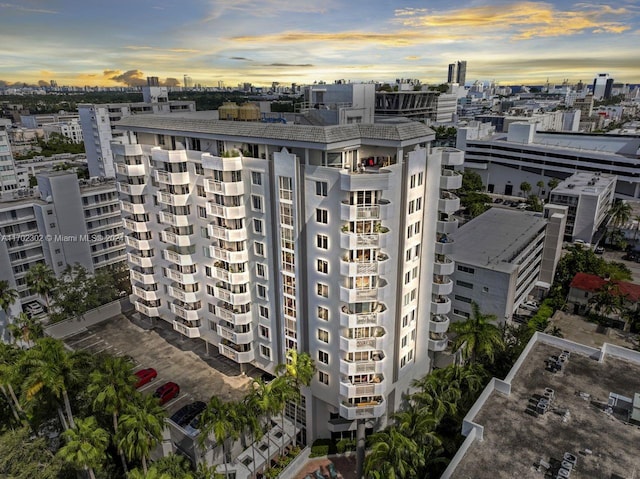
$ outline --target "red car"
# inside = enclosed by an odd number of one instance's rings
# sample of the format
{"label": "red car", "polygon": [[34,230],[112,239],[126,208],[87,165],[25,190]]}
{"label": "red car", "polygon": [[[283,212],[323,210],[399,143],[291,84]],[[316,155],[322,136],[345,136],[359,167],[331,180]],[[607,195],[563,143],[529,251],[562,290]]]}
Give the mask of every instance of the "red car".
{"label": "red car", "polygon": [[135,388],[139,388],[148,383],[157,377],[157,371],[153,368],[147,368],[136,372],[135,374],[137,381],[135,384]]}
{"label": "red car", "polygon": [[180,391],[180,387],[176,383],[172,382],[168,382],[157,388],[153,396],[159,398],[160,405],[162,405],[174,398],[177,397]]}

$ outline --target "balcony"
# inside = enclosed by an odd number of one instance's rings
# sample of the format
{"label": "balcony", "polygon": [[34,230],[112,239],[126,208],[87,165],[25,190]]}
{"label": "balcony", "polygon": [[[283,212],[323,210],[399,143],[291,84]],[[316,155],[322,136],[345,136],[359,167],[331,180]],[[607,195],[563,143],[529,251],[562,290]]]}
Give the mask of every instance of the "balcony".
{"label": "balcony", "polygon": [[147,250],[152,249],[151,240],[139,240],[131,236],[125,236],[124,240],[126,245],[131,247],[137,250]]}
{"label": "balcony", "polygon": [[445,190],[453,190],[461,188],[462,184],[462,175],[460,172],[451,170],[442,170],[441,174],[440,183],[440,189]]}
{"label": "balcony", "polygon": [[455,270],[455,262],[447,257],[441,258],[436,258],[434,264],[434,274],[439,275],[452,275]]}
{"label": "balcony", "polygon": [[189,338],[200,338],[200,331],[199,327],[192,327],[187,324],[189,323],[184,323],[178,320],[173,320],[173,329],[176,331]]}
{"label": "balcony", "polygon": [[209,201],[206,206],[207,214],[214,216],[221,217],[225,219],[240,219],[246,217],[246,210],[244,205],[234,206],[224,206],[215,204]]}
{"label": "balcony", "polygon": [[444,315],[432,315],[429,324],[429,331],[435,333],[439,334],[447,332],[450,324],[450,320],[448,316]]}
{"label": "balcony", "polygon": [[380,206],[376,205],[371,205],[367,206],[361,205],[352,205],[343,201],[341,205],[341,220],[346,221],[351,221],[369,219],[380,219]]}
{"label": "balcony", "polygon": [[137,301],[133,304],[135,304],[135,309],[139,312],[149,317],[155,317],[159,316],[159,307],[157,306],[152,307],[144,305],[144,304],[138,301]]}
{"label": "balcony", "polygon": [[431,332],[428,341],[428,349],[434,351],[439,352],[446,351],[448,344],[448,338],[446,334],[440,333],[435,333]]}
{"label": "balcony", "polygon": [[449,255],[453,253],[455,244],[454,240],[444,235],[438,237],[435,246],[435,253],[443,255]]}
{"label": "balcony", "polygon": [[244,184],[242,181],[232,182],[223,182],[206,178],[204,184],[205,192],[210,193],[220,194],[224,196],[239,196],[244,195],[245,191]]}
{"label": "balcony", "polygon": [[455,195],[451,193],[447,192],[441,192],[440,198],[438,201],[438,211],[449,214],[453,214],[460,209],[460,199]]}
{"label": "balcony", "polygon": [[340,274],[346,276],[369,275],[377,275],[379,271],[379,261],[349,261],[348,259],[342,258],[340,264]]}
{"label": "balcony", "polygon": [[382,315],[387,308],[380,304],[375,312],[359,313],[349,313],[348,307],[346,305],[341,308],[340,315],[340,323],[341,327],[351,328],[367,326],[377,326],[382,320]]}
{"label": "balcony", "polygon": [[345,337],[341,335],[340,338],[340,348],[342,351],[349,352],[363,350],[380,349],[384,349],[383,341],[384,333],[384,329],[379,327],[375,335],[370,337],[352,338]]}
{"label": "balcony", "polygon": [[156,170],[154,173],[155,178],[158,183],[173,185],[185,185],[190,183],[190,177],[188,172],[171,172]]}
{"label": "balcony", "polygon": [[117,183],[117,189],[119,192],[133,196],[139,196],[144,194],[145,190],[146,184],[131,184],[121,181]]}
{"label": "balcony", "polygon": [[246,241],[248,237],[246,228],[230,229],[212,224],[208,224],[208,233],[210,237],[230,242]]}
{"label": "balcony", "polygon": [[389,176],[390,170],[381,168],[371,167],[365,167],[365,172],[356,172],[349,170],[341,170],[341,177],[340,186],[343,191],[385,190],[389,190]]}
{"label": "balcony", "polygon": [[155,161],[160,161],[166,163],[183,163],[187,161],[187,156],[185,150],[165,150],[159,147],[152,147],[151,152],[152,156]]}
{"label": "balcony", "polygon": [[148,289],[138,286],[134,285],[132,289],[134,294],[139,297],[147,301],[154,301],[160,299],[161,296],[157,290],[157,286],[155,284],[152,286],[147,286],[154,289]]}
{"label": "balcony", "polygon": [[190,196],[190,194],[174,194],[162,191],[157,191],[157,197],[158,203],[163,204],[175,206],[184,206],[188,204]]}
{"label": "balcony", "polygon": [[134,269],[130,269],[130,275],[131,279],[140,283],[145,284],[155,284],[156,280],[153,274],[146,274],[138,271]]}
{"label": "balcony", "polygon": [[442,160],[441,164],[444,166],[458,166],[464,164],[464,151],[459,150],[455,148],[447,147],[449,148],[434,148],[434,153],[440,151],[442,156]]}
{"label": "balcony", "polygon": [[129,263],[145,268],[153,266],[153,262],[154,258],[152,257],[145,257],[138,255],[140,254],[135,252],[131,252],[127,254]]}
{"label": "balcony", "polygon": [[182,266],[187,266],[196,264],[195,260],[192,254],[181,254],[171,250],[163,250],[162,254],[164,259],[174,264]]}
{"label": "balcony", "polygon": [[[121,210],[128,213],[135,214],[144,214],[146,211],[146,207],[144,203],[132,203],[128,201],[122,200],[120,203]],[[95,215],[93,218],[96,219]]]}
{"label": "balcony", "polygon": [[211,257],[217,260],[224,261],[230,263],[241,263],[249,261],[248,251],[246,249],[239,251],[231,251],[220,248],[211,245],[210,250]]}
{"label": "balcony", "polygon": [[378,298],[378,294],[379,288],[375,287],[365,289],[361,288],[353,288],[353,289],[340,285],[340,301],[347,303],[351,303],[376,300]]}
{"label": "balcony", "polygon": [[175,285],[173,285],[168,287],[168,294],[172,297],[186,303],[194,303],[198,301],[198,292],[188,292],[181,289]]}
{"label": "balcony", "polygon": [[183,306],[176,302],[172,302],[170,306],[171,311],[177,316],[185,320],[190,321],[195,321],[200,319],[202,314],[201,312],[202,308],[194,309],[190,306]]}
{"label": "balcony", "polygon": [[453,281],[447,277],[436,275],[434,275],[432,287],[432,293],[438,295],[448,295],[452,293],[453,289]]}
{"label": "balcony", "polygon": [[374,373],[381,374],[384,368],[384,361],[382,353],[380,351],[380,360],[358,361],[351,362],[344,359],[340,359],[340,371],[342,375],[352,376],[358,374]]}
{"label": "balcony", "polygon": [[128,218],[124,218],[123,223],[124,227],[129,230],[135,232],[145,232],[149,231],[148,223],[145,221],[136,221],[132,219]]}
{"label": "balcony", "polygon": [[238,171],[242,170],[242,160],[240,155],[232,157],[224,157],[214,156],[207,153],[202,154],[202,165],[204,169],[216,170],[221,171]]}
{"label": "balcony", "polygon": [[247,363],[252,361],[255,359],[254,350],[240,352],[227,345],[221,344],[218,345],[219,353],[231,359],[237,363]]}
{"label": "balcony", "polygon": [[225,282],[236,285],[249,283],[250,279],[250,275],[249,272],[231,272],[219,267],[212,267],[212,277]]}
{"label": "balcony", "polygon": [[159,215],[161,223],[168,225],[180,227],[182,226],[186,226],[190,225],[189,215],[178,215],[164,211],[160,211]]}
{"label": "balcony", "polygon": [[163,242],[182,247],[183,246],[189,246],[195,243],[192,238],[192,234],[190,235],[180,235],[172,232],[168,230],[165,230],[160,233]]}
{"label": "balcony", "polygon": [[385,384],[383,381],[382,376],[376,376],[373,383],[367,383],[353,384],[348,381],[340,381],[340,395],[349,398],[375,396],[383,395],[386,389]]}
{"label": "balcony", "polygon": [[375,248],[380,246],[380,235],[377,233],[364,234],[360,233],[353,233],[343,230],[340,235],[340,247],[344,249],[355,249],[365,247],[370,247]]}
{"label": "balcony", "polygon": [[253,330],[246,332],[240,333],[233,330],[220,324],[217,324],[217,332],[220,337],[228,340],[236,344],[244,344],[251,343],[254,339],[254,334]]}
{"label": "balcony", "polygon": [[227,303],[238,305],[243,304],[247,304],[251,302],[251,296],[250,292],[238,293],[233,293],[227,290],[217,286],[213,288],[215,297]]}
{"label": "balcony", "polygon": [[252,315],[250,311],[244,312],[240,312],[240,309],[234,310],[226,309],[226,308],[216,304],[215,308],[214,313],[217,317],[235,325],[243,325],[248,324],[252,322]]}
{"label": "balcony", "polygon": [[128,165],[123,163],[115,163],[115,168],[117,173],[122,175],[131,176],[143,176],[145,173],[145,165],[143,164]]}
{"label": "balcony", "polygon": [[373,418],[378,418],[385,414],[386,408],[384,401],[381,399],[378,401],[366,402],[362,402],[356,405],[352,405],[344,402],[340,404],[340,416],[346,419],[351,420]]}
{"label": "balcony", "polygon": [[449,298],[444,296],[440,297],[434,296],[431,303],[431,313],[437,315],[444,315],[448,314],[451,310],[451,302]]}
{"label": "balcony", "polygon": [[196,275],[191,273],[184,273],[168,267],[165,271],[166,277],[174,281],[184,284],[194,284],[197,282]]}
{"label": "balcony", "polygon": [[458,229],[458,220],[452,217],[448,217],[450,218],[436,221],[436,229],[437,233],[442,234],[451,234]]}

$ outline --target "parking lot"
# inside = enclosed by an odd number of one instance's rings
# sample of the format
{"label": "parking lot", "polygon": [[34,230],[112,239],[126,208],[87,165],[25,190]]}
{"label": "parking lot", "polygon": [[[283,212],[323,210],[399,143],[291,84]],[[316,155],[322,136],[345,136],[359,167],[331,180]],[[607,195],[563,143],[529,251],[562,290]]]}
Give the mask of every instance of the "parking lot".
{"label": "parking lot", "polygon": [[[88,329],[65,339],[65,343],[72,349],[86,351],[97,354],[104,353],[121,356],[130,356],[134,362],[134,371],[152,367],[157,370],[157,378],[138,389],[143,393],[151,394],[161,385],[169,381],[177,383],[180,387],[180,394],[163,406],[170,415],[185,405],[196,400],[207,402],[214,394],[224,401],[237,400],[243,398],[249,390],[251,378],[235,371],[236,375],[225,374],[217,369],[230,370],[227,364],[221,364],[222,368],[215,368],[217,359],[213,357],[204,358],[190,349],[178,347],[181,343],[173,344],[164,338],[164,329],[144,329],[134,324],[123,314]],[[181,346],[185,346],[193,341],[184,340]],[[214,363],[212,367],[207,361]]]}

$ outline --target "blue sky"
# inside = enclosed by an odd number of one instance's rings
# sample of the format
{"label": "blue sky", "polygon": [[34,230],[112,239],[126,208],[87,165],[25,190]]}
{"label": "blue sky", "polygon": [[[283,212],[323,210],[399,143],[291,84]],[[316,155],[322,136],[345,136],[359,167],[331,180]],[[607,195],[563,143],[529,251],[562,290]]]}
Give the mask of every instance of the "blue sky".
{"label": "blue sky", "polygon": [[343,0],[71,0],[10,0],[0,4],[0,83],[26,82],[32,84],[53,79],[61,84],[114,86],[142,82],[147,75],[180,80],[186,74],[204,85],[216,85],[219,80],[230,86],[245,81],[259,84],[346,80],[392,80],[396,78],[416,78],[429,83],[445,82],[448,62],[468,60],[467,79],[495,80],[503,84],[560,82],[565,78],[591,82],[596,73],[607,72],[620,82],[640,82],[640,1],[625,0],[609,3],[539,1]]}

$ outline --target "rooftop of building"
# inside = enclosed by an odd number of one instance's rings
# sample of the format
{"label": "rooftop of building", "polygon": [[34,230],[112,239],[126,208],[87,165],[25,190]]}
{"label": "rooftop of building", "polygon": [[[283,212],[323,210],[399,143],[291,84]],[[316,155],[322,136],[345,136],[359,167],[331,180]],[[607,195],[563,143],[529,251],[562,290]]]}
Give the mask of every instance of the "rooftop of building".
{"label": "rooftop of building", "polygon": [[153,115],[137,116],[133,115],[122,119],[117,124],[117,128],[136,131],[179,131],[224,137],[259,138],[276,142],[284,141],[293,143],[297,142],[327,144],[358,140],[372,140],[398,142],[413,140],[431,141],[435,136],[433,131],[422,123],[414,122],[395,124],[355,124],[324,126],[319,126],[253,122],[227,121],[216,121],[204,119]]}
{"label": "rooftop of building", "polygon": [[552,194],[597,196],[609,187],[614,186],[617,179],[616,175],[607,174],[596,172],[577,172],[559,183],[557,187],[553,189]]}
{"label": "rooftop of building", "polygon": [[[638,284],[622,281],[611,281],[592,274],[579,272],[574,277],[570,285],[571,288],[573,288],[594,293],[601,289],[606,284],[610,283],[616,285],[620,295],[626,298],[627,300],[636,302],[640,300],[640,285]],[[616,289],[611,292],[616,295]]]}
{"label": "rooftop of building", "polygon": [[455,261],[497,271],[509,273],[518,267],[513,262],[523,250],[539,233],[546,223],[541,213],[525,211],[517,211],[499,208],[492,208],[462,226],[451,236],[455,243],[453,257]]}
{"label": "rooftop of building", "polygon": [[[14,208],[20,206],[26,206],[30,204],[46,204],[46,202],[41,196],[40,192],[36,186],[31,188],[23,188],[11,191],[3,192],[0,195],[0,209],[4,209],[7,207]],[[96,178],[90,180],[78,179],[81,195],[100,192],[101,190],[108,191],[115,191],[115,179],[111,178]],[[38,176],[45,175],[45,176],[56,177],[73,174],[67,171],[52,171],[44,173],[38,173]]]}
{"label": "rooftop of building", "polygon": [[[640,353],[606,343],[601,349],[591,348],[569,341],[537,333],[521,357],[522,363],[516,365],[504,381],[493,381],[467,417],[465,423],[474,429],[474,434],[482,434],[482,441],[477,436],[467,450],[460,449],[460,461],[450,477],[461,479],[496,479],[556,477],[565,453],[570,453],[577,458],[576,466],[571,473],[571,479],[618,478],[631,478],[640,468],[636,445],[640,442],[640,428],[630,423],[631,405],[621,401],[611,410],[607,409],[611,392],[632,399],[640,390]],[[553,399],[546,413],[536,412],[538,403],[547,388],[553,390]],[[552,372],[547,365],[556,360],[566,349],[571,353],[560,371]]]}

